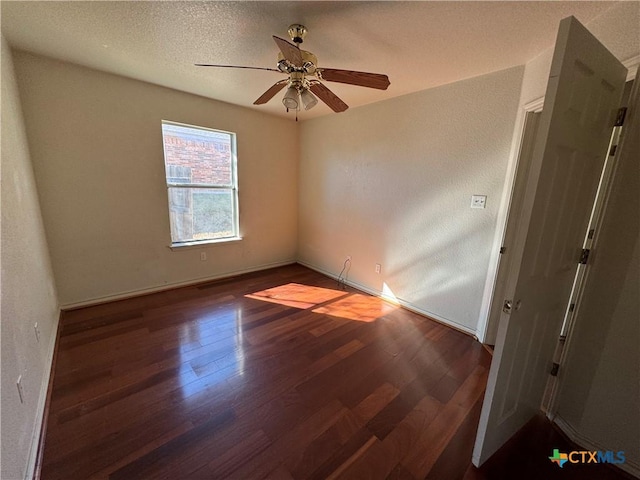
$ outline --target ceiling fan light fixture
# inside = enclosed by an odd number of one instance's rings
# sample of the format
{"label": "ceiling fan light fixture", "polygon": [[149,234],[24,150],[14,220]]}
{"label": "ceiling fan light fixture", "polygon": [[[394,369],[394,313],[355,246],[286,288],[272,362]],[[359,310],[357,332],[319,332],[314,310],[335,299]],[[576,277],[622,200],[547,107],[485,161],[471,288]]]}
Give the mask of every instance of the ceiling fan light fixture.
{"label": "ceiling fan light fixture", "polygon": [[305,110],[309,110],[315,106],[318,102],[318,99],[307,89],[305,89],[301,92],[300,96]]}
{"label": "ceiling fan light fixture", "polygon": [[300,102],[300,98],[298,90],[293,86],[289,86],[282,100],[283,105],[290,110],[298,110]]}

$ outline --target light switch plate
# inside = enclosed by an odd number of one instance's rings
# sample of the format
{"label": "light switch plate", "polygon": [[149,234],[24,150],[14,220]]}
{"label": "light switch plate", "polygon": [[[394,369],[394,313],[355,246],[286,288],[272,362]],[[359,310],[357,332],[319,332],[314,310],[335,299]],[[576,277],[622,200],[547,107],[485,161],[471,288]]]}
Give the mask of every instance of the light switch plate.
{"label": "light switch plate", "polygon": [[486,205],[486,195],[472,195],[471,200],[471,208],[485,209]]}

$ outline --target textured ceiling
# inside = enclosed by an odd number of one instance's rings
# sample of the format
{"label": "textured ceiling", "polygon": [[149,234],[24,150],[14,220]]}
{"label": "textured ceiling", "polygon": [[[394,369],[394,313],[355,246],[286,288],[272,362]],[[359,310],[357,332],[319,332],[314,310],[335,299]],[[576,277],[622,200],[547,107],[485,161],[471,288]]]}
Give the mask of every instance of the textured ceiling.
{"label": "textured ceiling", "polygon": [[[355,107],[525,63],[553,44],[559,22],[564,16],[575,15],[584,24],[612,7],[613,2],[527,2],[357,2],[345,1],[323,2],[174,2],[170,1],[110,2],[17,2],[1,1],[2,33],[13,47],[172,88],[280,115],[286,115],[280,93],[266,105],[254,107],[252,102],[284,75],[275,72],[194,67],[193,63],[208,63],[274,67],[278,50],[270,36],[275,35],[287,38],[287,27],[293,23],[302,23],[310,30],[302,48],[317,54],[319,66],[388,74],[391,82],[389,89],[384,91],[327,82],[328,86],[350,106]],[[318,104],[313,110],[299,114],[301,119],[332,113],[327,106]]]}

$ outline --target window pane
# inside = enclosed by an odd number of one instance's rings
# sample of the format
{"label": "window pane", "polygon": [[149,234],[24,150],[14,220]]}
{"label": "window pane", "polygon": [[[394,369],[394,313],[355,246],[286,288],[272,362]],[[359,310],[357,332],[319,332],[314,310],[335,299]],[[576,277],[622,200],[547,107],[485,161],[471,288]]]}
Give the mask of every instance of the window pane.
{"label": "window pane", "polygon": [[166,123],[162,123],[167,183],[180,183],[203,184],[232,186],[232,143],[231,134],[209,130]]}
{"label": "window pane", "polygon": [[187,184],[191,183],[191,167],[187,166],[183,166],[170,164],[166,164],[167,183],[172,183]]}
{"label": "window pane", "polygon": [[217,189],[169,187],[169,203],[172,237],[173,243],[217,239],[235,236],[233,201],[234,193],[233,189]]}

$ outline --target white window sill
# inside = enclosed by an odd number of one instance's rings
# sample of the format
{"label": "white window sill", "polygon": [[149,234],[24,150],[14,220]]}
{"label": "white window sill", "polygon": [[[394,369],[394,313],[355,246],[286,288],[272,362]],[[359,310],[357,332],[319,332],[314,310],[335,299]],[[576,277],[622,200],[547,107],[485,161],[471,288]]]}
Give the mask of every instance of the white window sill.
{"label": "white window sill", "polygon": [[217,244],[221,244],[234,242],[241,241],[243,237],[227,237],[227,238],[208,240],[188,242],[173,244],[168,247],[173,251],[183,250],[187,249],[200,248],[204,246],[208,246]]}

